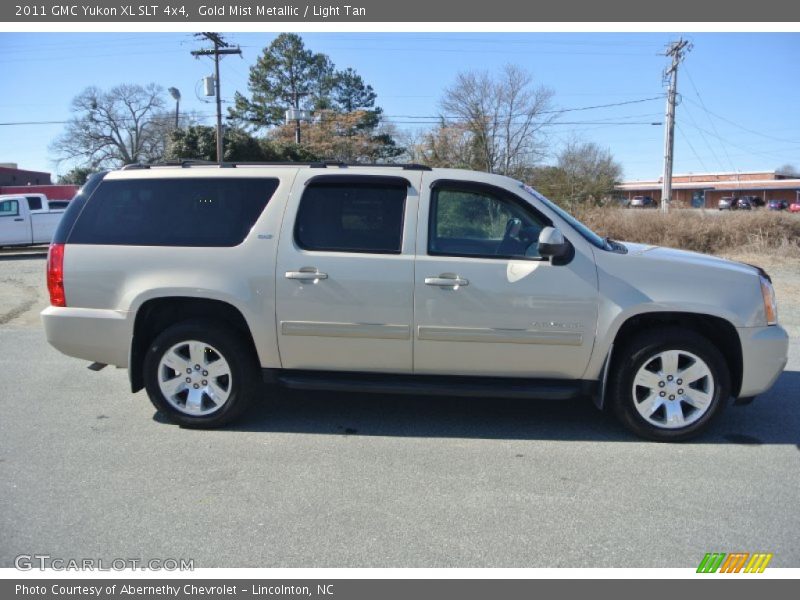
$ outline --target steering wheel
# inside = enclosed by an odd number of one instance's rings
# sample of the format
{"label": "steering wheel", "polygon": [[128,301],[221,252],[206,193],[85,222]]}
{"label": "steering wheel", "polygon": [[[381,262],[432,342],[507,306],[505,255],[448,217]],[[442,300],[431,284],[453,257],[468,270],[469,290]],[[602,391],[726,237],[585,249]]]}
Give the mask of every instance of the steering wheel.
{"label": "steering wheel", "polygon": [[522,229],[522,222],[520,218],[513,217],[508,220],[506,226],[504,236],[502,240],[496,249],[495,254],[500,255],[514,255],[519,253],[521,244],[518,238]]}
{"label": "steering wheel", "polygon": [[526,247],[526,248],[536,241],[538,240],[538,230],[534,227],[525,227],[520,230],[518,237],[519,241],[523,243]]}

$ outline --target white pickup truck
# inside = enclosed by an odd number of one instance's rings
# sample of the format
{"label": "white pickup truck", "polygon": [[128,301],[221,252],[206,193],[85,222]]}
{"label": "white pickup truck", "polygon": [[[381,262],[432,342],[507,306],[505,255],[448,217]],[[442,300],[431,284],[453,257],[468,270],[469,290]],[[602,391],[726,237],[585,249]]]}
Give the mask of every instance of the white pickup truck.
{"label": "white pickup truck", "polygon": [[11,195],[0,195],[0,246],[21,246],[43,244],[49,244],[66,208],[52,208],[44,194],[13,194]]}

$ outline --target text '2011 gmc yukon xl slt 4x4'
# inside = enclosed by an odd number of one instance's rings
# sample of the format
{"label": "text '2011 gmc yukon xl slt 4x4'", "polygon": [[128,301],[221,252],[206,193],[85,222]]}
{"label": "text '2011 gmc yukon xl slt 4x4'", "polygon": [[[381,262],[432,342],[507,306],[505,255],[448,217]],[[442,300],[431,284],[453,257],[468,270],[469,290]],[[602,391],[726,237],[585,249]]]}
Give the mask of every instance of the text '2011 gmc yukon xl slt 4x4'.
{"label": "text '2011 gmc yukon xl slt 4x4'", "polygon": [[216,427],[237,418],[260,391],[263,380],[292,388],[563,399],[590,395],[599,407],[607,406],[636,434],[654,440],[683,440],[703,430],[732,397],[746,401],[769,388],[787,364],[788,335],[777,323],[776,299],[768,275],[758,268],[704,255],[601,238],[536,191],[512,179],[492,174],[414,166],[252,165],[185,165],[136,167],[94,176],[71,203],[50,248],[47,277],[52,305],[42,313],[48,342],[67,355],[128,369],[133,392],[144,387],[156,408],[185,427]]}

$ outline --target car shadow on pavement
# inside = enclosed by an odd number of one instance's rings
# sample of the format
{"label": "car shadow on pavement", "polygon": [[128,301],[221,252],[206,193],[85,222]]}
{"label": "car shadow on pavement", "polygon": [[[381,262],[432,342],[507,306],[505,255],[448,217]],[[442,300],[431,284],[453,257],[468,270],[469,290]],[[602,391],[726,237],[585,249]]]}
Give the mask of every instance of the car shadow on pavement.
{"label": "car shadow on pavement", "polygon": [[8,253],[5,251],[0,250],[0,262],[20,261],[27,260],[43,260],[47,258],[47,250],[46,248],[40,251],[32,251],[21,253]]}
{"label": "car shadow on pavement", "polygon": [[[566,401],[386,395],[355,393],[299,392],[269,388],[263,393],[268,400],[253,407],[242,420],[228,427],[227,431],[250,431],[355,436],[435,437],[453,438],[627,442],[640,440],[626,430],[607,412],[599,412],[588,398]],[[771,390],[747,406],[729,406],[706,433],[688,443],[735,444],[742,445],[791,444],[800,449],[800,412],[797,405],[800,398],[800,371],[785,371]]]}

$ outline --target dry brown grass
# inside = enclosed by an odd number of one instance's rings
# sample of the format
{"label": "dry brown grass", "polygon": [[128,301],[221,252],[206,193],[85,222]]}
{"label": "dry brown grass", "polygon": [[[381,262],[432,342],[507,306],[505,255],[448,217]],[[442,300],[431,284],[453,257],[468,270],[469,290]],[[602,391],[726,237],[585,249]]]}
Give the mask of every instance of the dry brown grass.
{"label": "dry brown grass", "polygon": [[644,243],[713,254],[740,253],[800,258],[800,214],[777,213],[764,210],[749,212],[724,212],[683,209],[676,209],[665,215],[656,210],[646,210],[611,208],[580,208],[574,215],[599,234],[619,240]]}

